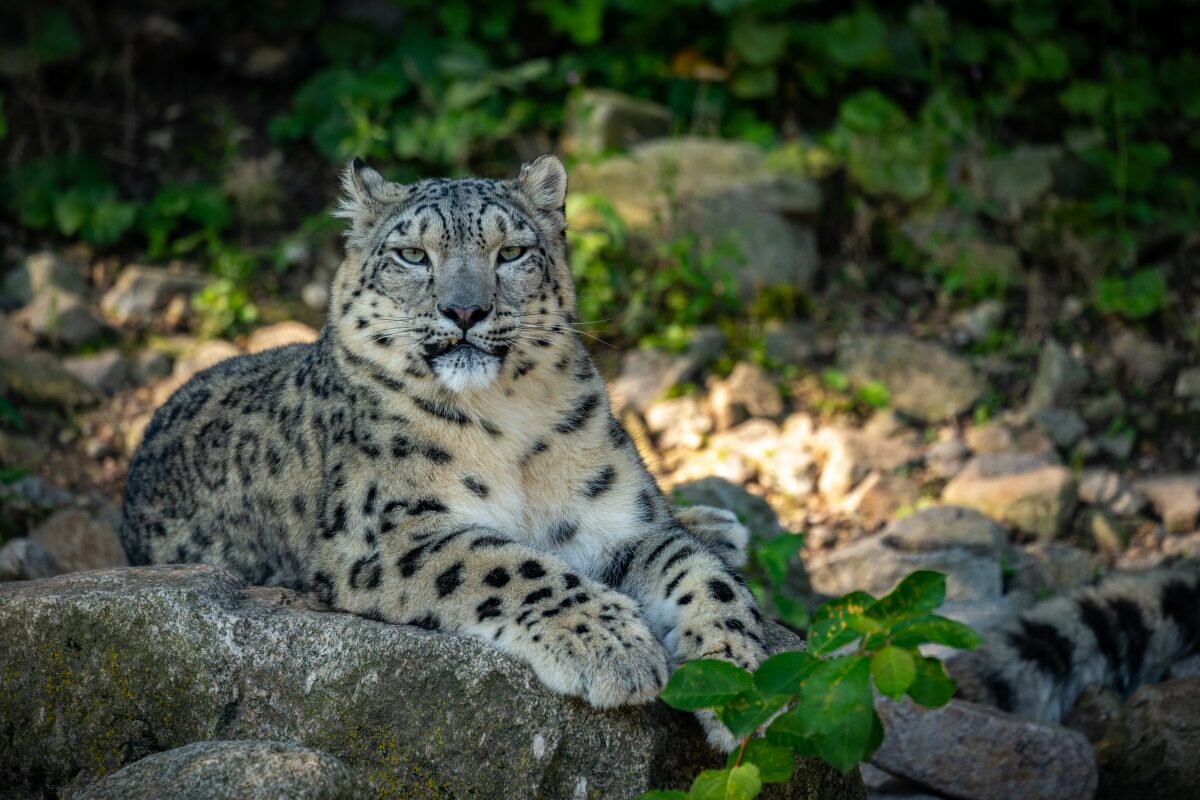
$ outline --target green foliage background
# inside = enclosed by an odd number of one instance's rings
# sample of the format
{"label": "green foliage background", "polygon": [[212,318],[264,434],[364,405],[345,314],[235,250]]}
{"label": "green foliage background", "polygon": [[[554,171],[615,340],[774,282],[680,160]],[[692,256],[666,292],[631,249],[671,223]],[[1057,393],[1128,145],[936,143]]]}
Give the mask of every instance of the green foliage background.
{"label": "green foliage background", "polygon": [[[247,221],[233,214],[220,186],[220,171],[237,151],[215,122],[166,173],[133,186],[90,132],[71,141],[29,131],[28,108],[57,86],[82,84],[102,96],[138,79],[139,25],[165,15],[197,33],[191,58],[220,62],[240,40],[301,50],[270,88],[269,117],[257,120],[255,135],[291,153],[319,157],[332,168],[355,154],[373,160],[398,179],[473,171],[504,173],[522,158],[553,145],[570,95],[584,86],[613,88],[664,104],[673,112],[676,131],[747,139],[775,151],[779,161],[833,184],[849,213],[866,214],[871,249],[881,262],[935,275],[947,291],[973,297],[1006,292],[1008,277],[951,256],[933,258],[914,252],[899,233],[906,218],[949,208],[979,216],[999,239],[1011,238],[1002,209],[990,208],[954,174],[963,151],[995,157],[1026,144],[1062,148],[1072,169],[1054,205],[1036,211],[1041,233],[1055,242],[1082,243],[1088,254],[1081,275],[1095,310],[1141,320],[1161,313],[1169,299],[1160,255],[1162,242],[1187,235],[1196,220],[1200,143],[1200,59],[1194,47],[1200,19],[1173,2],[861,2],[853,4],[815,0],[599,0],[472,3],[410,0],[364,5],[358,13],[322,0],[269,0],[100,4],[1,2],[0,73],[13,89],[0,95],[0,142],[21,150],[5,175],[5,212],[21,231],[82,239],[100,247],[142,251],[151,259],[180,254],[206,262],[230,287],[242,286],[279,257],[267,247],[245,250]],[[669,293],[584,285],[583,301],[602,318],[605,304],[638,305],[683,325],[720,319],[728,307],[671,308]],[[1026,249],[1029,267],[1063,271],[1062,249],[1047,245]],[[666,255],[666,275],[679,279],[696,272],[680,253]],[[135,29],[120,40],[105,36],[106,24]],[[632,340],[651,333],[626,319]],[[123,77],[117,66],[123,56],[135,60]]]}

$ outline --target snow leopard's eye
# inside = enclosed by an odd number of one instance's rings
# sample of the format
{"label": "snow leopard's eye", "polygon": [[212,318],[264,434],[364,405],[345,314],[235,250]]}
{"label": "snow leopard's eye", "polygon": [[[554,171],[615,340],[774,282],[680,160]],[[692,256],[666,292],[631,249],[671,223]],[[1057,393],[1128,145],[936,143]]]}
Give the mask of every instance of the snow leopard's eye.
{"label": "snow leopard's eye", "polygon": [[418,248],[405,247],[392,252],[393,258],[403,264],[418,266],[428,263],[428,257],[426,252]]}
{"label": "snow leopard's eye", "polygon": [[527,248],[518,246],[509,246],[500,249],[499,254],[499,260],[503,263],[513,262],[518,259],[526,253]]}

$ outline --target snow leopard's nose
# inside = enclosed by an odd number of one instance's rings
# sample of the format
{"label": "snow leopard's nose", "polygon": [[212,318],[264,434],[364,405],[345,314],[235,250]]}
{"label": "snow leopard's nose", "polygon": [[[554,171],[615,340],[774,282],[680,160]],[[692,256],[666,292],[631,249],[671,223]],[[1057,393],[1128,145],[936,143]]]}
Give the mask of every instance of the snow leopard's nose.
{"label": "snow leopard's nose", "polygon": [[491,309],[484,309],[478,306],[465,307],[457,305],[449,305],[443,308],[439,306],[441,313],[457,325],[464,333],[472,327],[487,317]]}

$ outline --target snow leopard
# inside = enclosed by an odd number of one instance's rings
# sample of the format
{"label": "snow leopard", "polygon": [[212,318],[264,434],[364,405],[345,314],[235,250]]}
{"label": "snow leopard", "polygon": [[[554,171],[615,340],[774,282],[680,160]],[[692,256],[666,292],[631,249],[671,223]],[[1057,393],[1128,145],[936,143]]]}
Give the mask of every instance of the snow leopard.
{"label": "snow leopard", "polygon": [[[514,179],[430,179],[399,185],[357,159],[345,170],[338,215],[347,221],[344,259],[333,278],[326,320],[316,342],[236,357],[195,375],[156,411],[131,462],[124,497],[122,539],[132,563],[207,563],[227,569],[247,582],[309,591],[333,608],[381,621],[478,637],[531,666],[544,685],[602,708],[650,702],[660,693],[675,663],[717,658],[751,670],[767,657],[761,612],[738,571],[748,532],[729,511],[702,507],[676,509],[667,500],[612,411],[604,383],[579,335],[564,216],[568,173],[558,158],[547,154],[522,167]],[[711,714],[700,714],[712,744],[728,751],[735,742]]]}
{"label": "snow leopard", "polygon": [[1148,571],[1114,573],[1097,584],[1041,602],[987,633],[982,648],[955,656],[947,662],[947,669],[958,683],[958,696],[1033,720],[1056,723],[1064,719],[1086,687],[1097,686],[1127,697],[1139,686],[1162,680],[1177,661],[1200,652],[1200,560],[1192,560]]}

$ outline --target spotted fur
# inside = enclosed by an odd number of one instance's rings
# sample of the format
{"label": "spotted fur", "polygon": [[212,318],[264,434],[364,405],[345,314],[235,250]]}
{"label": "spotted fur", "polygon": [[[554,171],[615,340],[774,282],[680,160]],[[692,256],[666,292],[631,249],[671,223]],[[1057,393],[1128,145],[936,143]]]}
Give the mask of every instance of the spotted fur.
{"label": "spotted fur", "polygon": [[[575,332],[575,298],[566,253],[564,206],[566,174],[557,159],[542,156],[512,180],[428,180],[402,187],[357,162],[347,172],[341,215],[349,221],[345,260],[333,280],[327,321],[317,342],[229,360],[194,377],[157,412],[130,467],[122,537],[133,563],[202,562],[225,567],[248,581],[313,591],[335,608],[394,623],[474,635],[529,663],[548,686],[603,707],[645,702],[658,695],[673,662],[717,657],[752,669],[766,656],[758,609],[732,567],[744,561],[745,531],[727,511],[671,508],[611,413],[603,383]],[[465,329],[446,312],[452,306],[480,310]],[[732,738],[709,716],[710,740],[728,749]]]}
{"label": "spotted fur", "polygon": [[1176,661],[1200,651],[1200,561],[1147,572],[1114,574],[1096,586],[1038,604],[987,635],[983,648],[951,658],[946,667],[959,683],[959,695],[1032,719],[1057,722],[1070,710],[1085,687],[1099,685],[1127,696],[1138,686],[1160,680]]}

